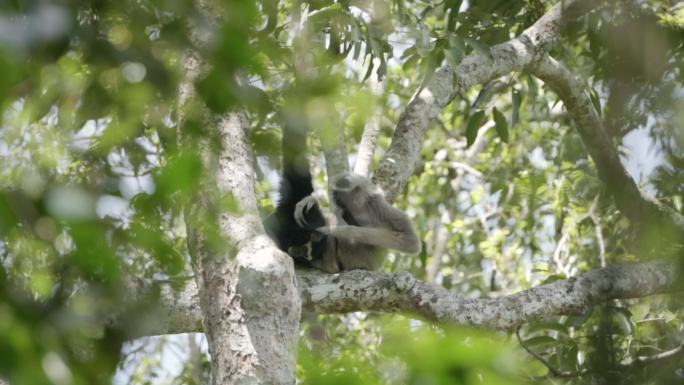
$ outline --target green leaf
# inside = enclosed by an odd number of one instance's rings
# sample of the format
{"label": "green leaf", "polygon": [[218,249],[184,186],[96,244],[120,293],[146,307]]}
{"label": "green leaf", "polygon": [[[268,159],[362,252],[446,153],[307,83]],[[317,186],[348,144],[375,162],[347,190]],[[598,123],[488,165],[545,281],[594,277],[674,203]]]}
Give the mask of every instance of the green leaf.
{"label": "green leaf", "polygon": [[435,55],[431,55],[428,57],[424,57],[421,62],[422,73],[424,74],[423,81],[421,85],[421,89],[425,87],[431,79],[440,61],[438,61]]}
{"label": "green leaf", "polygon": [[511,126],[512,126],[516,125],[519,119],[519,111],[521,104],[522,100],[522,96],[519,90],[512,88],[512,93],[511,97],[512,101],[512,107]]}
{"label": "green leaf", "polygon": [[406,59],[415,54],[416,54],[416,48],[417,47],[413,46],[405,50],[400,57],[400,60],[402,60]]}
{"label": "green leaf", "polygon": [[421,246],[421,251],[419,255],[419,259],[421,263],[421,267],[424,269],[427,265],[427,257],[426,246],[423,242],[422,248]]}
{"label": "green leaf", "polygon": [[460,7],[463,0],[446,0],[445,6],[449,11],[447,18],[447,31],[454,31],[459,13]]}
{"label": "green leaf", "polygon": [[423,57],[429,55],[433,48],[431,42],[429,30],[425,27],[421,27],[417,32],[416,42],[415,46],[418,54]]}
{"label": "green leaf", "polygon": [[279,150],[281,141],[280,137],[274,129],[270,129],[266,130],[262,129],[254,129],[249,131],[249,136],[254,152],[259,155],[265,155],[273,159],[277,158],[280,152]]}
{"label": "green leaf", "polygon": [[529,95],[533,95],[533,96],[538,94],[538,87],[539,89],[536,79],[532,76],[528,76],[527,79],[528,87],[528,91]]}
{"label": "green leaf", "polygon": [[13,55],[4,52],[4,50],[0,50],[0,72],[3,76],[0,76],[0,100],[4,100],[9,95],[11,90],[22,78],[22,68],[21,61],[19,60]]}
{"label": "green leaf", "polygon": [[415,54],[411,56],[403,63],[402,68],[405,71],[410,69],[416,66],[417,63],[420,58],[420,56],[416,54]]}
{"label": "green leaf", "polygon": [[[546,284],[555,282],[567,279],[567,277],[563,274],[551,274],[542,281],[541,284]],[[529,193],[532,194],[532,192]]]}
{"label": "green leaf", "polygon": [[263,117],[274,109],[269,97],[263,89],[249,85],[247,85],[240,88],[240,96],[244,104],[249,107],[255,111],[261,116]]}
{"label": "green leaf", "polygon": [[499,137],[504,143],[508,143],[509,136],[508,129],[508,124],[503,114],[495,107],[492,110],[493,118],[495,125],[496,130]]}
{"label": "green leaf", "polygon": [[487,45],[476,39],[470,38],[465,38],[466,43],[470,46],[479,54],[488,58],[493,59],[491,48]]}
{"label": "green leaf", "polygon": [[367,80],[370,76],[372,73],[374,66],[373,57],[372,53],[369,61],[369,65],[367,70],[363,78],[363,81]]}
{"label": "green leaf", "polygon": [[169,159],[167,164],[156,177],[155,182],[157,189],[154,193],[162,199],[169,199],[171,195],[179,194],[182,202],[190,198],[196,192],[203,169],[201,160],[196,152],[186,151]]}
{"label": "green leaf", "polygon": [[592,89],[589,94],[591,101],[594,106],[599,117],[602,115],[602,111],[600,99],[596,91],[597,90]]}
{"label": "green leaf", "polygon": [[549,336],[538,336],[523,341],[523,344],[529,348],[547,345],[557,344],[558,342],[557,340]]}
{"label": "green leaf", "polygon": [[573,344],[569,346],[565,345],[561,346],[558,351],[557,357],[560,368],[564,371],[575,371],[577,368],[578,362],[577,358],[578,354],[578,346]]}
{"label": "green leaf", "polygon": [[314,28],[319,28],[323,26],[329,22],[330,18],[342,11],[342,3],[333,3],[332,5],[318,9],[309,13],[307,18],[308,22],[313,24]]}
{"label": "green leaf", "polygon": [[527,332],[530,334],[533,334],[533,332],[550,331],[554,331],[563,334],[566,338],[568,335],[568,326],[563,324],[551,322],[543,322],[541,323],[535,324],[528,328]]}
{"label": "green leaf", "polygon": [[568,317],[565,323],[568,327],[578,327],[584,324],[591,316],[595,307],[593,305],[586,313],[580,316],[568,316]]}
{"label": "green leaf", "polygon": [[135,244],[148,251],[153,258],[157,261],[160,268],[170,275],[177,275],[182,271],[183,265],[183,256],[173,246],[172,242],[161,233],[155,229],[151,229],[146,227],[141,224],[133,224],[130,230],[131,239]]}
{"label": "green leaf", "polygon": [[358,58],[361,50],[361,43],[359,42],[353,42],[352,45],[353,48],[352,57],[355,62]]}
{"label": "green leaf", "polygon": [[451,34],[448,39],[450,49],[451,48],[455,48],[461,51],[461,54],[464,55],[467,49],[466,50],[466,45],[464,39],[459,35],[455,34]]}
{"label": "green leaf", "polygon": [[382,58],[380,65],[376,71],[376,73],[378,77],[379,80],[382,80],[386,74],[387,70],[387,64],[385,60],[383,59]]}
{"label": "green leaf", "polygon": [[453,68],[454,68],[462,61],[463,57],[463,53],[460,49],[453,47],[452,48],[444,49],[444,55],[449,65]]}
{"label": "green leaf", "polygon": [[237,102],[237,98],[233,92],[237,86],[231,75],[220,69],[214,68],[205,78],[198,80],[195,84],[198,93],[213,112],[220,113],[224,113]]}
{"label": "green leaf", "polygon": [[631,314],[627,308],[615,307],[617,308],[613,308],[618,324],[623,331],[627,335],[633,335],[634,331],[634,326],[631,320]]}
{"label": "green leaf", "polygon": [[470,116],[467,126],[466,131],[467,147],[470,147],[474,142],[477,136],[479,129],[482,125],[485,114],[484,110],[479,110]]}

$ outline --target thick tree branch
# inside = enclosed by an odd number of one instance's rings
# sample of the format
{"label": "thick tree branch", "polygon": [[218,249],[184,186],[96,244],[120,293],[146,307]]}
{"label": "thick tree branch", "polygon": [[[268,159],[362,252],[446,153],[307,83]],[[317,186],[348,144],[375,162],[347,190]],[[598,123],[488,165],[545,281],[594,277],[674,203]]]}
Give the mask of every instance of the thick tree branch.
{"label": "thick tree branch", "polygon": [[[319,314],[342,313],[360,311],[404,312],[435,321],[482,328],[511,330],[524,323],[555,315],[584,313],[594,305],[611,299],[638,298],[671,290],[676,280],[676,269],[668,263],[644,263],[642,264],[616,265],[603,269],[593,271],[565,280],[543,285],[514,294],[497,298],[469,299],[430,283],[418,280],[408,273],[404,272],[395,274],[356,270],[333,275],[311,270],[298,271],[297,278],[303,309]],[[196,297],[194,282],[190,279],[180,292],[172,291],[165,283],[160,290],[152,290],[142,285],[136,290],[159,292],[163,312],[152,329],[145,330],[147,334],[160,334],[199,331],[201,315],[197,306],[191,306],[189,301],[175,299]]]}
{"label": "thick tree branch", "polygon": [[610,138],[604,129],[602,123],[592,102],[586,91],[585,83],[579,80],[565,67],[547,55],[528,66],[528,71],[541,79],[558,94],[572,118],[579,133],[586,147],[596,166],[599,176],[613,196],[617,207],[636,225],[657,225],[657,231],[673,231],[684,236],[684,217],[670,208],[643,194],[622,164]]}
{"label": "thick tree branch", "polygon": [[380,131],[380,124],[382,116],[382,112],[378,107],[378,100],[382,94],[383,90],[383,82],[378,79],[377,73],[373,73],[369,80],[369,87],[373,96],[372,107],[368,119],[365,124],[363,133],[358,147],[358,151],[356,161],[354,168],[354,173],[365,176],[369,175]]}
{"label": "thick tree branch", "polygon": [[475,84],[480,84],[521,69],[545,54],[557,39],[561,28],[568,20],[572,20],[586,12],[589,5],[597,6],[587,1],[575,0],[565,0],[559,2],[534,24],[519,36],[509,41],[491,47],[491,57],[481,55],[475,52],[465,57],[457,67],[453,69],[447,65],[437,70],[427,85],[415,94],[400,117],[390,146],[374,175],[373,181],[383,189],[388,200],[392,202],[405,186],[408,178],[412,173],[422,145],[424,135],[430,124],[438,115],[441,109],[449,103],[457,95],[464,92]]}
{"label": "thick tree branch", "polygon": [[340,130],[332,136],[329,141],[323,141],[322,145],[326,167],[326,171],[328,178],[328,193],[331,197],[332,185],[336,176],[349,173],[348,155],[346,149],[344,130]]}

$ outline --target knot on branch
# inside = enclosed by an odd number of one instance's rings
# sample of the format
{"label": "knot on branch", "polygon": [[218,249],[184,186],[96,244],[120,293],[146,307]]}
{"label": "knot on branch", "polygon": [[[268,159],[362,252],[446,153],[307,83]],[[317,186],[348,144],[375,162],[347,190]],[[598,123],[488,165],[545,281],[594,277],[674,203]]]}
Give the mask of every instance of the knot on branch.
{"label": "knot on branch", "polygon": [[407,293],[412,290],[416,283],[416,278],[411,274],[407,272],[399,272],[394,275],[393,280],[394,284],[398,291]]}

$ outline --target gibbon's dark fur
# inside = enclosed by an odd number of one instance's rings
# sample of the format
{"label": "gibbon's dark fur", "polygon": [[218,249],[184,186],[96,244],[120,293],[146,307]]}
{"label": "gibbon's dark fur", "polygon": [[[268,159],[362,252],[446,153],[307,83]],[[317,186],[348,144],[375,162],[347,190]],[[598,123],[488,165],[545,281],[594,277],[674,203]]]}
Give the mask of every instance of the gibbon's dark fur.
{"label": "gibbon's dark fur", "polygon": [[314,192],[307,156],[306,130],[287,126],[283,129],[282,144],[282,161],[283,171],[279,189],[280,197],[275,210],[264,222],[267,233],[276,243],[279,248],[292,256],[297,264],[308,265],[307,259],[293,254],[292,251],[310,245],[312,234],[316,227],[326,226],[326,222],[323,214],[317,206],[307,212],[309,227],[300,227],[295,220],[294,215],[296,204]]}
{"label": "gibbon's dark fur", "polygon": [[343,175],[334,179],[332,195],[338,214],[325,217],[313,195],[313,185],[307,157],[306,132],[286,125],[283,131],[283,173],[280,188],[280,199],[275,211],[264,222],[268,234],[277,244],[280,249],[288,253],[298,265],[310,266],[332,274],[344,270],[358,269],[377,270],[384,260],[384,249],[390,248],[412,254],[419,253],[421,244],[407,215],[389,204],[380,191],[368,178],[355,174]]}

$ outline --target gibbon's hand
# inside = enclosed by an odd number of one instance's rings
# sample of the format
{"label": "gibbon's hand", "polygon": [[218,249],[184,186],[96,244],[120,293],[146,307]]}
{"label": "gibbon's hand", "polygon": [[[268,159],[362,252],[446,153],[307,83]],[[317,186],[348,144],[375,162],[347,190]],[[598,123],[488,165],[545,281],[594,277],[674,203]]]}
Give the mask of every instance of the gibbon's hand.
{"label": "gibbon's hand", "polygon": [[293,214],[295,221],[300,227],[305,228],[307,224],[305,213],[318,204],[318,203],[315,197],[311,195],[308,195],[296,204],[294,214]]}
{"label": "gibbon's hand", "polygon": [[327,235],[331,235],[333,231],[331,226],[323,226],[323,227],[319,227],[314,230],[315,231],[319,233]]}

